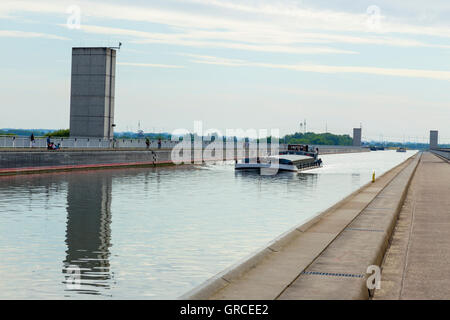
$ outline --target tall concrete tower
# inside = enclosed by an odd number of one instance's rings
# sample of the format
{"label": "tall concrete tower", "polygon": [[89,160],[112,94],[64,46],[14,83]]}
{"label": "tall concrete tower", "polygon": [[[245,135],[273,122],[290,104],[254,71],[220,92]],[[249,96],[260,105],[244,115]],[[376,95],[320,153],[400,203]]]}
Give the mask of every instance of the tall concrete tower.
{"label": "tall concrete tower", "polygon": [[362,129],[360,128],[354,128],[353,131],[353,146],[361,146],[362,134]]}
{"label": "tall concrete tower", "polygon": [[436,130],[431,130],[430,133],[430,149],[437,149],[438,147],[438,131]]}
{"label": "tall concrete tower", "polygon": [[115,84],[116,50],[109,48],[95,47],[93,48],[72,48],[72,55],[71,99],[70,116],[70,135],[73,137],[96,137],[113,139]]}

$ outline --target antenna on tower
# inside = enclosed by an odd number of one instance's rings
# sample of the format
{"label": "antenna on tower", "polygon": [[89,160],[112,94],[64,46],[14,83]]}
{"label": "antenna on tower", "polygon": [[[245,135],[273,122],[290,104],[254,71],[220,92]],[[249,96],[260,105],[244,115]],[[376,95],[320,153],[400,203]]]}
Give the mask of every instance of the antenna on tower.
{"label": "antenna on tower", "polygon": [[111,49],[116,49],[120,51],[122,44],[120,41],[118,47],[108,47]]}

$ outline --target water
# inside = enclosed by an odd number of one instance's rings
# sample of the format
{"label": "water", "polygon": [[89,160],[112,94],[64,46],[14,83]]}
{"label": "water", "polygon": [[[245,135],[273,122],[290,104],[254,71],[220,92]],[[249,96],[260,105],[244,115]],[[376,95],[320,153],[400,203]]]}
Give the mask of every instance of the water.
{"label": "water", "polygon": [[[237,261],[257,250],[285,231],[319,213],[371,180],[373,169],[379,175],[412,156],[415,152],[397,153],[392,150],[366,153],[334,155],[322,155],[326,167],[299,174],[285,173],[270,177],[238,172],[234,172],[233,164],[220,164],[192,167],[106,170],[9,177],[0,177],[0,298],[91,299],[176,298]],[[81,283],[71,280],[78,272],[75,267],[80,268]]]}

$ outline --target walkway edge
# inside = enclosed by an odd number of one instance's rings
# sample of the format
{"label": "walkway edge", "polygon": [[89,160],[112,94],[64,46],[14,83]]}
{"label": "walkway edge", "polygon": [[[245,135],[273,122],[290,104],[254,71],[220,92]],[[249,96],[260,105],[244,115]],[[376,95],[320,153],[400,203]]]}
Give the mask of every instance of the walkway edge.
{"label": "walkway edge", "polygon": [[[344,198],[329,208],[306,221],[290,229],[273,240],[269,242],[266,246],[247,256],[207,280],[203,283],[179,297],[182,300],[203,300],[207,299],[226,286],[232,281],[248,271],[254,267],[267,256],[272,253],[278,251],[278,248],[283,247],[293,239],[300,233],[306,231],[317,223],[325,216],[343,204],[347,202],[372,184],[372,182],[369,182],[360,188]],[[414,161],[412,156],[381,175],[378,179],[388,174],[398,168],[402,166],[409,161]],[[398,173],[389,180],[380,192],[393,180],[397,177]],[[407,192],[404,191],[402,196],[403,202]],[[414,174],[413,172],[408,183],[408,186]]]}
{"label": "walkway edge", "polygon": [[[376,257],[373,262],[373,265],[381,266],[384,259],[386,253],[390,246],[395,227],[397,223],[399,215],[405,202],[407,195],[421,159],[423,154],[424,153],[420,152],[416,156],[416,158],[412,160],[415,161],[414,167],[408,179],[402,192],[401,196],[398,201],[396,208],[389,226],[385,232],[385,240],[381,246],[379,246],[378,251],[374,256]],[[368,298],[373,298],[375,291],[375,289],[368,289]],[[365,282],[363,285],[363,290],[367,290]]]}

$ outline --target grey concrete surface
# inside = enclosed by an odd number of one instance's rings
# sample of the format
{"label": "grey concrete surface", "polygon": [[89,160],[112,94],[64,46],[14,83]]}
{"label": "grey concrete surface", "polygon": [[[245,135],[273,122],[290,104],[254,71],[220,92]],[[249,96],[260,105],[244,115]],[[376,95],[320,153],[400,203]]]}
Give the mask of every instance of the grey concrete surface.
{"label": "grey concrete surface", "polygon": [[72,48],[72,55],[71,97],[70,116],[70,132],[72,137],[95,137],[113,139],[115,87],[116,50],[108,48]]}
{"label": "grey concrete surface", "polygon": [[419,156],[412,161],[390,181],[358,215],[351,221],[328,247],[300,274],[298,278],[283,291],[278,298],[284,299],[367,299],[370,293],[366,284],[368,276],[367,269],[371,265],[380,266],[391,234],[410,181],[418,162]]}
{"label": "grey concrete surface", "polygon": [[422,158],[412,182],[402,209],[388,250],[382,265],[381,288],[375,291],[374,299],[450,299],[450,164],[430,153],[425,153]]}
{"label": "grey concrete surface", "polygon": [[436,130],[431,130],[430,133],[430,149],[437,149],[438,147],[438,131]]}
{"label": "grey concrete surface", "polygon": [[62,152],[56,151],[43,151],[39,152],[0,152],[0,169],[17,168],[43,167],[56,166],[85,165],[111,164],[118,163],[145,162],[152,162],[155,156],[157,162],[161,162],[170,161],[170,151],[82,151],[68,151]]}
{"label": "grey concrete surface", "polygon": [[360,146],[361,146],[362,133],[362,129],[360,128],[354,128],[353,131],[353,146],[359,147]]}
{"label": "grey concrete surface", "polygon": [[[305,285],[297,281],[303,277],[302,272],[308,269],[319,258],[325,259],[329,255],[335,255],[337,251],[326,251],[339,239],[339,245],[343,246],[338,254],[341,259],[342,266],[333,266],[323,260],[329,266],[328,270],[334,270],[339,273],[346,269],[366,269],[368,261],[377,260],[380,254],[379,250],[385,248],[388,231],[381,234],[352,230],[348,230],[348,235],[342,238],[345,229],[372,204],[371,210],[366,210],[367,214],[378,214],[379,208],[387,211],[386,215],[395,212],[399,201],[402,201],[402,196],[416,163],[411,159],[378,178],[376,182],[362,188],[307,223],[292,230],[260,252],[255,256],[250,257],[251,265],[246,261],[223,272],[182,297],[186,299],[251,299],[330,298],[340,298],[345,297],[337,293],[343,280],[336,277],[327,277],[333,284],[320,282],[326,277],[316,277],[315,280]],[[364,290],[361,285],[361,278],[356,281],[349,281],[343,288],[349,291],[352,296],[364,297]],[[386,217],[376,226],[372,226],[373,220],[361,221],[353,227],[366,228],[383,227],[387,229],[391,228],[393,222]],[[368,255],[361,254],[355,255],[353,261],[347,257],[354,248]],[[377,203],[373,200],[382,193]],[[387,207],[387,202],[392,204],[391,208]],[[389,189],[389,194],[382,192]]]}

